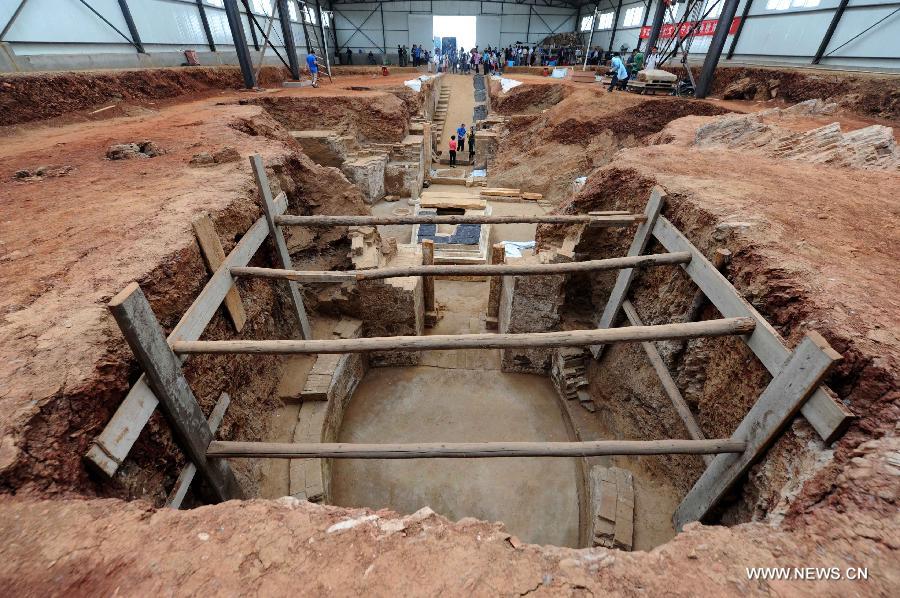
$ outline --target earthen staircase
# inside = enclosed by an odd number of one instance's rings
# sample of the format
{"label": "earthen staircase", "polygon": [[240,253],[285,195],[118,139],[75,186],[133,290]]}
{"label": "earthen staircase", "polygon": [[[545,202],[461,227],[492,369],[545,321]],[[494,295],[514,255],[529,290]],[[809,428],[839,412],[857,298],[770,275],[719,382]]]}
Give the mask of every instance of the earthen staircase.
{"label": "earthen staircase", "polygon": [[447,116],[450,98],[450,88],[442,86],[439,97],[438,103],[432,119],[433,123],[433,135],[435,135],[437,140],[442,140],[444,127]]}

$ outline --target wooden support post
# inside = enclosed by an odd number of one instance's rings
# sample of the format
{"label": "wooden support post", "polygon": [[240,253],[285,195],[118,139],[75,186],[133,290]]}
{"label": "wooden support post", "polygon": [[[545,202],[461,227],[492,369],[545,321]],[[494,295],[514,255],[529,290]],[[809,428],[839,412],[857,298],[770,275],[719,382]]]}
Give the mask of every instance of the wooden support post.
{"label": "wooden support post", "polygon": [[[434,326],[437,321],[437,315],[435,303],[434,284],[434,276],[423,276],[423,285],[425,325],[429,327]],[[422,262],[423,266],[434,266],[434,241],[426,239],[421,242],[422,250]]]}
{"label": "wooden support post", "polygon": [[[691,438],[697,440],[705,438],[694,417],[687,403],[684,399],[667,368],[653,342],[642,342],[642,346],[649,360],[657,373],[664,390],[672,402],[675,409],[685,426]],[[644,325],[634,307],[629,300],[625,300],[621,306],[632,326],[640,326]],[[705,454],[704,459],[709,466],[713,458]]]}
{"label": "wooden support post", "polygon": [[614,455],[701,454],[714,453],[740,453],[746,448],[745,443],[728,439],[684,440],[628,441],[544,442],[498,442],[387,444],[309,443],[278,443],[215,441],[211,443],[207,453],[209,457],[236,457],[297,459],[301,458],[405,459],[424,458],[482,458],[505,457],[560,457]]}
{"label": "wooden support post", "polygon": [[[737,291],[728,281],[678,229],[664,217],[659,217],[652,233],[669,252],[686,251],[692,252],[692,261],[681,266],[694,282],[724,317],[752,317],[758,325],[745,340],[750,348],[773,376],[780,371],[791,354],[780,335]],[[830,443],[840,436],[855,417],[842,403],[831,396],[822,388],[818,388],[803,405],[801,412],[826,443]]]}
{"label": "wooden support post", "polygon": [[165,336],[146,298],[137,283],[131,283],[110,301],[109,308],[145,374],[149,385],[158,399],[176,440],[196,467],[201,476],[207,484],[208,499],[212,502],[243,498],[243,493],[227,462],[207,460],[206,452],[213,437],[206,420],[181,370],[181,363],[168,344]]}
{"label": "wooden support post", "polygon": [[[264,210],[267,223],[283,268],[292,270],[292,264],[285,240],[280,227],[275,220],[277,216],[263,161],[259,154],[254,154],[250,158]],[[288,285],[292,301],[294,305],[302,339],[312,339],[311,329],[298,284],[289,280]]]}
{"label": "wooden support post", "polygon": [[427,179],[427,174],[430,170],[433,159],[432,130],[432,124],[429,120],[423,123],[423,146],[425,169]]}
{"label": "wooden support post", "polygon": [[243,340],[175,342],[172,348],[177,353],[262,354],[358,353],[372,351],[406,351],[527,347],[552,347],[583,346],[600,343],[646,341],[743,334],[752,331],[754,324],[750,318],[734,318],[687,323],[624,327],[620,328],[513,334],[499,334],[489,333],[454,335],[369,337],[356,339],[310,340]]}
{"label": "wooden support post", "polygon": [[[684,317],[684,321],[696,321],[706,300],[706,294],[699,288],[695,293],[690,306]],[[715,269],[720,272],[730,261],[732,253],[729,250],[720,248],[716,250],[713,256],[712,264]]]}
{"label": "wooden support post", "polygon": [[[499,323],[499,309],[503,279],[502,276],[492,276],[490,279],[489,293],[486,318],[486,328],[490,330],[494,330],[498,329]],[[502,243],[492,244],[491,257],[491,265],[500,265],[505,263],[505,247]]]}
{"label": "wooden support post", "polygon": [[[226,257],[212,220],[208,214],[204,214],[193,221],[192,225],[202,253],[210,272],[214,274],[222,265],[225,261]],[[241,331],[246,322],[246,314],[237,286],[233,282],[225,297],[224,302],[237,332]]]}
{"label": "wooden support post", "polygon": [[676,510],[672,520],[679,531],[689,522],[702,520],[727,492],[765,452],[770,445],[798,411],[803,403],[818,386],[832,365],[842,358],[819,334],[810,331],[791,355],[744,418],[732,436],[734,440],[746,442],[746,450],[739,454],[718,456],[704,472]]}
{"label": "wooden support post", "polygon": [[[193,462],[190,462],[183,467],[172,490],[169,494],[166,502],[166,506],[175,509],[179,509],[196,474],[197,469]],[[230,395],[223,392],[220,396],[207,421],[211,433],[214,436],[223,419],[231,400]]]}
{"label": "wooden support post", "polygon": [[[645,211],[646,220],[638,226],[627,256],[639,256],[645,249],[655,225],[656,220],[660,213],[664,202],[665,195],[662,189],[656,185],[653,189]],[[610,328],[614,325],[623,301],[627,298],[628,291],[635,272],[633,268],[620,270],[603,312],[597,325],[598,328]],[[603,349],[602,345],[591,346],[591,352],[595,359],[599,359],[602,354]]]}
{"label": "wooden support post", "polygon": [[[159,402],[147,383],[146,376],[142,374],[130,390],[101,434],[94,439],[85,457],[88,463],[106,476],[113,477],[155,410]],[[167,338],[170,343],[176,340],[195,340],[199,338],[223,301],[233,283],[230,271],[233,267],[246,265],[268,236],[268,226],[264,217],[256,220],[227,257],[222,266],[215,272]],[[286,194],[281,193],[275,199],[276,211],[279,215],[287,209]]]}

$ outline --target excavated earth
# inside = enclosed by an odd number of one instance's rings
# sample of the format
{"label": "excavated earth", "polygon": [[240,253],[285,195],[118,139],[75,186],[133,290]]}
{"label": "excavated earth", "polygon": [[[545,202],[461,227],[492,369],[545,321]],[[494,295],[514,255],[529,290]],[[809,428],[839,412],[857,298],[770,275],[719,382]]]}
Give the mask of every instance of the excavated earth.
{"label": "excavated earth", "polygon": [[[453,523],[426,511],[402,518],[390,512],[326,507],[291,499],[236,501],[184,511],[157,509],[183,459],[157,414],[112,484],[87,470],[80,458],[138,376],[138,368],[104,305],[130,281],[139,281],[164,327],[169,331],[209,277],[189,227],[196,214],[210,212],[227,253],[260,213],[247,155],[262,154],[275,191],[287,192],[291,213],[365,214],[362,194],[336,169],[316,166],[287,134],[295,126],[335,129],[377,141],[396,141],[421,99],[402,89],[403,73],[382,78],[362,74],[336,78],[334,87],[251,94],[222,90],[125,115],[72,115],[72,122],[13,124],[0,145],[3,217],[0,227],[0,352],[0,576],[10,594],[152,593],[282,594],[461,595],[586,594],[637,595],[893,595],[900,586],[900,391],[900,307],[896,294],[900,173],[815,162],[809,155],[786,157],[771,149],[748,150],[716,136],[713,145],[695,144],[700,128],[721,122],[727,110],[757,111],[743,103],[708,103],[604,93],[566,83],[559,90],[528,92],[546,111],[511,117],[488,183],[542,191],[566,213],[611,209],[641,211],[654,184],[668,193],[664,212],[708,257],[718,247],[732,250],[726,276],[794,346],[806,329],[817,330],[845,357],[826,382],[858,418],[837,444],[827,447],[799,417],[751,473],[720,516],[732,527],[691,524],[671,541],[644,553],[525,545],[497,524],[466,519]],[[716,339],[663,350],[707,436],[729,436],[769,377],[737,339]],[[589,371],[593,400],[622,438],[684,437],[666,396],[654,387],[639,347],[620,345]],[[205,411],[224,389],[235,398],[219,434],[222,439],[263,439],[280,362],[278,358],[191,358],[187,375]],[[678,321],[694,291],[678,270],[658,268],[638,275],[631,294],[646,323]],[[249,323],[239,338],[285,338],[292,334],[287,298],[265,281],[241,282]],[[320,234],[298,233],[288,239],[297,266],[343,267],[349,247],[341,229]],[[612,284],[612,275],[571,279],[562,327],[589,327]],[[745,567],[869,567],[868,581],[750,581]],[[702,468],[698,458],[642,459],[641,465],[686,491]],[[582,235],[578,259],[624,254],[631,231],[603,230]],[[839,114],[763,119],[783,133],[813,131],[829,118],[851,129],[871,124],[864,116]],[[109,145],[148,139],[166,152],[155,158],[113,161],[104,158]],[[235,147],[242,160],[202,167],[189,164],[193,154]],[[220,309],[205,338],[235,338],[230,322]],[[234,463],[250,495],[258,478],[258,462]],[[18,178],[15,172],[49,165],[48,174]],[[559,237],[549,226],[539,231],[542,245]],[[583,191],[572,196],[574,177],[589,176]],[[253,263],[273,264],[266,244]],[[311,116],[295,115],[296,105],[309,100]],[[375,119],[359,106],[386,115],[380,130]],[[717,317],[710,306],[701,317]]]}

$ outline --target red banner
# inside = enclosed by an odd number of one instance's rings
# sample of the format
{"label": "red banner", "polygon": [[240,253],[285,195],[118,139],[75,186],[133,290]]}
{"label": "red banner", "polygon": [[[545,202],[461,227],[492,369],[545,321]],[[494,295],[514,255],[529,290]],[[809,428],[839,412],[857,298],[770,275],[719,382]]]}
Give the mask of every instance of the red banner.
{"label": "red banner", "polygon": [[[660,30],[659,39],[675,38],[676,28],[678,30],[679,37],[684,38],[690,33],[696,22],[686,22],[679,27],[675,24],[664,24]],[[718,19],[707,20],[701,21],[696,30],[694,35],[701,36],[713,36],[718,23]],[[734,18],[729,29],[729,34],[734,34],[739,26],[741,19],[739,17]],[[649,38],[651,30],[651,26],[646,26],[641,28],[640,35],[641,40]]]}

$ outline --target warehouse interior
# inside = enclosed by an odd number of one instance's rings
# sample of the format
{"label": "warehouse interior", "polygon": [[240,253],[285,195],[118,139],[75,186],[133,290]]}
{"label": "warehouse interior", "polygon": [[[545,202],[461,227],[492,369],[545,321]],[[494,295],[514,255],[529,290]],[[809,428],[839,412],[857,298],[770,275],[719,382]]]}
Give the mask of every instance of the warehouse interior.
{"label": "warehouse interior", "polygon": [[900,253],[900,3],[869,0],[529,0],[356,2],[339,0],[2,0],[0,9],[0,567],[8,596],[78,594],[545,595],[892,595],[900,584],[900,305],[896,272]]}

